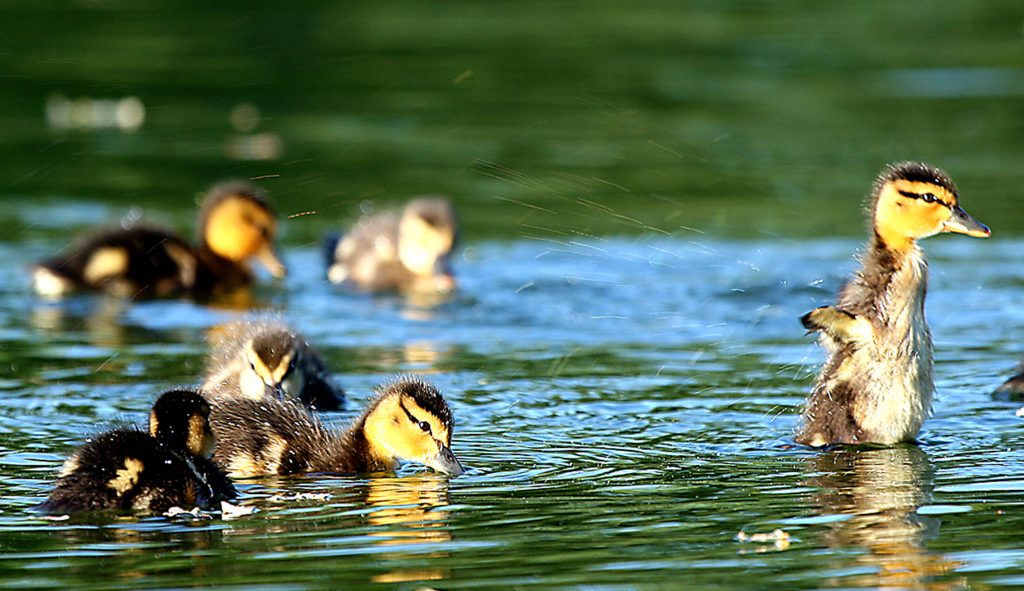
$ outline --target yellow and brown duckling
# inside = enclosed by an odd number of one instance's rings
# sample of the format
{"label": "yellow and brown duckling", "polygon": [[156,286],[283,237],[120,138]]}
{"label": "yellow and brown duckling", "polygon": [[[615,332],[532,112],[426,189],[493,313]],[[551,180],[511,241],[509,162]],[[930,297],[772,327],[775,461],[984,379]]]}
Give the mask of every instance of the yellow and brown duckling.
{"label": "yellow and brown duckling", "polygon": [[404,377],[381,387],[363,414],[345,432],[328,429],[302,405],[286,400],[212,399],[211,422],[218,441],[213,458],[230,476],[237,478],[308,473],[366,473],[395,470],[401,462],[416,462],[453,476],[461,474],[464,469],[450,449],[453,426],[452,414],[444,398],[437,389],[419,378]]}
{"label": "yellow and brown duckling", "polygon": [[269,398],[298,400],[306,406],[320,410],[338,410],[344,405],[344,391],[334,384],[323,360],[311,346],[298,334],[281,322],[257,319],[232,323],[215,332],[211,338],[212,351],[208,357],[202,392],[210,398],[242,398],[259,401]]}
{"label": "yellow and brown duckling", "polygon": [[209,460],[215,444],[209,421],[210,405],[195,392],[175,390],[161,394],[150,412],[149,433],[133,428],[117,429],[101,434],[79,449],[65,462],[55,489],[39,508],[46,513],[55,514],[113,509],[152,512],[164,512],[172,507],[191,508],[197,506],[205,507],[238,496],[226,474]]}
{"label": "yellow and brown duckling", "polygon": [[364,291],[392,291],[422,293],[449,293],[455,288],[455,281],[448,261],[457,241],[457,217],[449,200],[438,197],[422,197],[410,201],[401,212],[389,212],[363,217],[344,237],[327,239],[327,277],[333,284],[350,284]]}
{"label": "yellow and brown duckling", "polygon": [[77,291],[100,291],[124,297],[164,297],[188,293],[205,293],[242,286],[253,281],[248,259],[256,258],[274,277],[284,277],[286,270],[273,248],[277,227],[276,217],[264,194],[254,186],[243,182],[229,182],[214,186],[208,193],[201,210],[198,223],[199,247],[193,247],[173,232],[139,223],[131,227],[103,229],[87,236],[66,253],[38,263],[32,270],[34,290],[41,296],[58,297]]}
{"label": "yellow and brown duckling", "polygon": [[991,231],[960,208],[957,189],[947,173],[924,163],[904,162],[888,166],[875,181],[870,202],[872,234],[860,259],[861,267],[840,291],[837,304],[815,309],[800,319],[808,331],[817,331],[829,355],[803,412],[803,422],[795,441],[812,446],[867,443],[889,444],[913,440],[930,411],[934,389],[932,342],[924,311],[928,266],[917,240],[940,233],[958,233],[976,237],[988,237]]}

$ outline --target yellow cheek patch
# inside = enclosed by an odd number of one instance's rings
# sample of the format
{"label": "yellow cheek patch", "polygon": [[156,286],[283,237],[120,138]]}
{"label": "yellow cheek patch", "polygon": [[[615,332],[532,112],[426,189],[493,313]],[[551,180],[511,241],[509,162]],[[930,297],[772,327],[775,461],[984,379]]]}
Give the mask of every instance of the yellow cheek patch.
{"label": "yellow cheek patch", "polygon": [[83,271],[83,277],[87,283],[96,284],[109,278],[124,275],[128,269],[129,257],[128,253],[124,248],[116,247],[102,247],[92,253]]}
{"label": "yellow cheek patch", "polygon": [[233,261],[240,262],[260,252],[265,245],[272,241],[276,231],[276,223],[268,211],[254,202],[240,197],[230,197],[223,200],[210,213],[204,233],[205,242],[216,254]]}
{"label": "yellow cheek patch", "polygon": [[441,230],[429,224],[419,216],[412,215],[404,217],[401,223],[399,246],[399,257],[404,265],[417,274],[425,275],[432,272],[437,259],[447,254],[452,248],[454,241],[454,236],[449,232]]}
{"label": "yellow cheek patch", "polygon": [[279,384],[283,382],[285,375],[289,370],[294,354],[292,351],[283,356],[276,368],[270,374],[274,384]]}
{"label": "yellow cheek patch", "polygon": [[[436,454],[439,450],[435,440],[433,417],[413,402],[411,398],[402,398],[401,404],[398,397],[384,399],[374,410],[368,418],[364,428],[371,446],[376,456],[381,460],[392,461],[396,458],[407,460],[419,460]],[[406,411],[418,419],[429,421],[432,433],[426,433],[407,415]]]}
{"label": "yellow cheek patch", "polygon": [[955,206],[958,204],[957,197],[944,187],[932,183],[917,181],[909,181],[901,179],[893,182],[897,191],[903,191],[920,195],[931,193],[940,201],[947,206]]}
{"label": "yellow cheek patch", "polygon": [[248,356],[252,369],[263,382],[265,384],[276,384],[277,382],[274,376],[275,372],[268,367],[260,357],[253,352],[251,352]]}
{"label": "yellow cheek patch", "polygon": [[144,468],[142,461],[132,458],[126,458],[124,462],[124,467],[117,470],[116,476],[107,483],[107,487],[113,490],[119,494],[124,494],[137,484],[139,476]]}
{"label": "yellow cheek patch", "polygon": [[[897,249],[907,248],[917,239],[933,235],[941,231],[942,224],[952,216],[950,208],[956,205],[956,196],[941,186],[924,182],[913,182],[900,179],[886,184],[880,191],[874,215],[874,228],[876,232],[889,247]],[[929,194],[933,195],[935,199],[929,202],[925,196]]]}
{"label": "yellow cheek patch", "polygon": [[189,417],[188,426],[188,433],[186,445],[190,453],[197,456],[203,456],[206,449],[209,429],[207,419],[200,415],[194,414]]}

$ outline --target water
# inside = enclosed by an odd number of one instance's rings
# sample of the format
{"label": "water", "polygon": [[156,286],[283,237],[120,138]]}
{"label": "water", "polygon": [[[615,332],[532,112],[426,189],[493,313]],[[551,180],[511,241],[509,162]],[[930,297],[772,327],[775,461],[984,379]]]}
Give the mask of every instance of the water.
{"label": "water", "polygon": [[[1015,588],[1024,586],[1018,405],[990,395],[1024,355],[1019,341],[1023,214],[1016,205],[1021,82],[1020,19],[1009,2],[930,3],[924,8],[873,2],[818,8],[795,3],[531,3],[306,3],[300,8],[173,7],[156,0],[145,5],[16,3],[3,7],[0,187],[0,465],[0,583],[4,588],[473,589]],[[252,309],[279,313],[317,346],[352,398],[349,410],[326,417],[341,426],[358,412],[375,385],[400,371],[423,372],[448,396],[457,417],[452,447],[469,472],[453,480],[409,466],[390,477],[301,477],[244,481],[242,502],[260,511],[235,520],[123,519],[46,522],[27,510],[47,496],[63,458],[89,436],[119,421],[142,422],[157,392],[198,381],[209,330]],[[939,237],[924,243],[933,267],[927,307],[936,346],[937,401],[918,446],[821,453],[791,446],[798,410],[823,356],[796,318],[833,298],[862,239],[860,199],[882,163],[904,157],[935,161],[959,181],[966,209],[993,228],[993,239]],[[258,178],[287,217],[282,247],[292,272],[286,284],[265,281],[246,297],[203,304],[187,301],[126,302],[98,296],[46,303],[29,295],[24,266],[65,246],[73,235],[94,224],[140,215],[185,229],[193,222],[196,191],[224,176]],[[461,291],[447,302],[422,302],[342,293],[324,284],[317,240],[358,213],[417,193],[448,193],[458,202],[465,231],[456,266]],[[46,124],[48,101],[134,97],[145,106],[145,123],[135,132]],[[778,529],[791,536],[784,542],[738,540]]]}

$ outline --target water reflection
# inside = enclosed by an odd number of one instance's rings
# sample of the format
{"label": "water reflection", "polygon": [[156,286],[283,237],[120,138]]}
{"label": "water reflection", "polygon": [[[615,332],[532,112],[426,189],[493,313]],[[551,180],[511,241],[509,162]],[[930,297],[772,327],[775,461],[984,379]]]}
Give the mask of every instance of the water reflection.
{"label": "water reflection", "polygon": [[[374,544],[383,547],[396,547],[396,551],[381,555],[386,559],[400,561],[407,557],[397,548],[413,543],[437,543],[450,541],[452,536],[448,523],[448,512],[441,509],[449,504],[448,479],[437,474],[425,473],[398,478],[371,479],[368,483],[366,502],[373,510],[368,517],[369,524],[380,528],[368,533]],[[435,581],[450,578],[450,570],[446,568],[411,568],[403,567],[372,576],[371,581],[377,583],[388,583],[418,581]],[[423,556],[432,559],[448,556],[448,552],[432,552]]]}
{"label": "water reflection", "polygon": [[932,579],[950,573],[959,564],[927,550],[926,543],[938,530],[938,520],[917,515],[917,508],[931,501],[933,482],[933,467],[926,453],[917,446],[907,445],[883,449],[837,450],[817,456],[813,467],[817,473],[812,482],[820,488],[814,499],[823,515],[841,515],[849,518],[831,523],[824,540],[828,546],[838,549],[859,548],[867,551],[854,557],[858,566],[870,567],[871,573],[837,577],[827,581],[829,586],[837,586],[930,589],[955,589],[967,585],[962,581],[936,581]]}
{"label": "water reflection", "polygon": [[193,580],[204,580],[212,575],[217,565],[216,561],[202,558],[218,546],[223,533],[212,528],[192,527],[183,530],[179,525],[166,523],[162,517],[147,519],[126,516],[117,518],[113,524],[103,526],[99,520],[93,524],[85,523],[53,530],[58,534],[52,540],[57,543],[53,550],[57,555],[43,566],[59,572],[62,581],[89,580],[96,575],[96,560],[100,557],[104,565],[103,572],[110,586],[136,587],[154,576],[152,561],[153,552],[162,552],[182,558],[170,558],[161,562],[160,576],[178,576]]}
{"label": "water reflection", "polygon": [[58,337],[83,331],[88,335],[88,342],[96,347],[119,348],[125,344],[126,329],[122,321],[123,316],[130,305],[128,300],[117,298],[100,296],[90,301],[80,300],[55,303],[37,303],[32,309],[29,316],[29,323],[35,330]]}

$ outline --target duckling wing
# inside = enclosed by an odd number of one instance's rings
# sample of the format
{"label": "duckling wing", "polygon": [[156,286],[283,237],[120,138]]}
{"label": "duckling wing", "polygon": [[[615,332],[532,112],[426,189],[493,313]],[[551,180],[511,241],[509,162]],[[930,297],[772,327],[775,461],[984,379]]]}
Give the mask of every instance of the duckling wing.
{"label": "duckling wing", "polygon": [[226,400],[212,398],[210,420],[217,440],[213,461],[232,478],[243,478],[255,476],[295,474],[319,470],[326,452],[330,450],[336,436],[327,430],[306,408],[295,402],[270,399],[257,401],[246,399]]}
{"label": "duckling wing", "polygon": [[857,346],[871,341],[873,337],[873,329],[870,321],[835,306],[823,306],[815,309],[801,317],[802,324],[810,332],[819,331],[827,335],[840,344]]}
{"label": "duckling wing", "polygon": [[39,277],[45,274],[61,285],[60,293],[66,293],[74,288],[100,290],[123,296],[165,296],[191,289],[196,278],[197,262],[193,250],[180,238],[162,229],[143,225],[138,225],[128,229],[115,228],[98,231],[78,243],[68,254],[43,261],[36,266],[36,290],[41,293]]}

